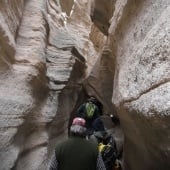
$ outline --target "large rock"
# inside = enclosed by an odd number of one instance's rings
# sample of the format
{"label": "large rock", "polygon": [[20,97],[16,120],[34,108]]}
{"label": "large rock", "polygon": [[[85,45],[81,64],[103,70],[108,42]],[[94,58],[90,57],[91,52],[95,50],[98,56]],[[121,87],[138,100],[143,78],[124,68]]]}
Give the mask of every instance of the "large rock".
{"label": "large rock", "polygon": [[[7,170],[11,169],[22,170],[20,169],[31,170],[46,169],[47,164],[47,160],[50,156],[51,150],[55,147],[55,142],[66,136],[70,114],[74,108],[79,95],[82,90],[82,81],[90,71],[97,59],[97,54],[93,45],[89,38],[92,25],[89,14],[89,2],[80,0],[75,2],[74,9],[70,18],[66,17],[62,10],[64,10],[59,1],[49,0],[43,0],[41,1],[33,0],[25,2],[15,0],[8,3],[6,1],[0,2],[0,18],[1,22],[0,27],[0,42],[1,46],[0,53],[0,82],[0,140],[0,170]],[[66,10],[70,10],[72,4],[65,6]],[[80,21],[82,14],[85,18]]]}
{"label": "large rock", "polygon": [[[125,135],[124,152],[124,168],[133,170],[138,169],[144,169],[148,170],[153,169],[163,169],[168,170],[170,167],[169,159],[170,159],[169,147],[170,139],[170,128],[169,123],[170,117],[170,87],[169,83],[170,77],[170,23],[170,2],[165,0],[147,1],[132,1],[122,0],[117,2],[116,0],[115,7],[110,5],[108,12],[114,10],[112,18],[110,19],[111,24],[108,30],[108,39],[105,46],[112,52],[106,54],[104,48],[101,54],[101,59],[90,76],[86,85],[87,89],[91,91],[95,91],[97,96],[105,101],[109,98],[109,90],[112,95],[112,99],[113,105],[110,105],[110,109],[107,107],[108,112],[111,112],[115,107]],[[105,7],[101,1],[93,1],[93,11],[98,11],[98,14],[103,13]],[[111,87],[112,83],[109,72],[110,70],[113,76],[113,93],[112,93]],[[102,18],[98,20],[96,16],[96,20],[101,24],[103,24]],[[98,23],[94,19],[94,23],[101,29]],[[105,24],[106,28],[108,19],[106,19]],[[105,61],[105,66],[103,69],[103,61]],[[105,69],[106,74],[101,70]],[[108,76],[106,80],[106,75]]]}

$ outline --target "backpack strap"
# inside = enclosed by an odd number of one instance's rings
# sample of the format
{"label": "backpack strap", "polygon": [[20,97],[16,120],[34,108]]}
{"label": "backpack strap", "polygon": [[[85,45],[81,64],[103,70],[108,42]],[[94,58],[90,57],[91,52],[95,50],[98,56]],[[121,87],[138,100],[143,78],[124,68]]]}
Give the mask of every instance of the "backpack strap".
{"label": "backpack strap", "polygon": [[99,152],[102,152],[105,146],[102,142],[98,144],[98,148]]}

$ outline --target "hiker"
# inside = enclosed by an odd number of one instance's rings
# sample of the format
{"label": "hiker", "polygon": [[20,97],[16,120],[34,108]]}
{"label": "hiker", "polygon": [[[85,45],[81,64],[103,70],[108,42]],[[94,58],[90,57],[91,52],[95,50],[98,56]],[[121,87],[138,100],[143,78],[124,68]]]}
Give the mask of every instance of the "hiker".
{"label": "hiker", "polygon": [[80,105],[78,109],[77,108],[76,116],[84,118],[86,120],[87,136],[89,136],[93,133],[94,129],[93,130],[92,124],[95,119],[99,117],[103,114],[103,110],[102,112],[103,107],[102,105],[95,97],[91,96],[86,102]]}
{"label": "hiker", "polygon": [[72,124],[70,128],[70,133],[69,138],[59,144],[55,147],[55,152],[54,152],[50,162],[48,170],[106,170],[102,159],[101,155],[98,150],[98,146],[96,144],[86,140],[85,138],[86,134],[86,129],[85,125],[86,121],[82,118],[77,117],[73,119]]}
{"label": "hiker", "polygon": [[116,170],[116,167],[119,170],[120,170],[120,168],[117,157],[117,150],[116,143],[112,135],[108,133],[105,129],[103,121],[100,119],[96,119],[93,123],[92,125],[95,131],[94,131],[93,135],[90,136],[89,140],[93,142],[98,144],[99,152],[100,150],[106,169],[107,170]]}

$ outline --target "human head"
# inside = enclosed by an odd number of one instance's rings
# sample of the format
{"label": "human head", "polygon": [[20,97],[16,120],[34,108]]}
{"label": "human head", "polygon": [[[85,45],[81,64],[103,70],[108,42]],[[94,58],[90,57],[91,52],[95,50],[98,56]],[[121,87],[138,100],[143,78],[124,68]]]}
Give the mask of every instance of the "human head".
{"label": "human head", "polygon": [[101,102],[96,98],[94,96],[90,96],[87,101],[91,102],[98,106],[100,113],[101,116],[103,113],[102,114],[103,110],[103,106]]}
{"label": "human head", "polygon": [[87,100],[96,104],[98,101],[94,96],[90,96]]}
{"label": "human head", "polygon": [[72,124],[70,128],[70,135],[73,136],[85,137],[86,135],[86,130],[87,130],[85,126],[86,124],[86,123],[85,119],[79,117],[75,117],[72,122]]}
{"label": "human head", "polygon": [[99,118],[97,118],[97,120],[96,118],[92,124],[94,131],[97,131],[95,132],[100,131],[105,131],[104,125],[103,121]]}

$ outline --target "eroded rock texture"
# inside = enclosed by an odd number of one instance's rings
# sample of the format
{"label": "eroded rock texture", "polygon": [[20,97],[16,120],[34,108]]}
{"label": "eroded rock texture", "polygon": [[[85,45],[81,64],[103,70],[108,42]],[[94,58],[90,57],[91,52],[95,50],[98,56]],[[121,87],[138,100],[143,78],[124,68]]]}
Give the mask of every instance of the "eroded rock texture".
{"label": "eroded rock texture", "polygon": [[[71,6],[67,9],[60,5],[60,2],[55,0],[41,0],[43,1],[32,0],[25,1],[18,0],[12,1],[0,1],[0,17],[1,21],[0,26],[1,36],[0,41],[1,45],[0,54],[0,127],[0,170],[8,170],[12,169],[21,170],[25,169],[30,170],[46,169],[46,161],[48,157],[48,149],[53,148],[53,139],[59,140],[67,131],[68,122],[70,114],[76,103],[78,96],[82,89],[82,82],[84,78],[88,74],[93,66],[98,55],[92,43],[89,39],[91,28],[91,21],[89,13],[91,4],[87,1],[76,1],[71,16],[67,18],[63,11],[71,11]],[[62,5],[67,3],[63,1]]]}
{"label": "eroded rock texture", "polygon": [[[168,170],[170,167],[169,161],[170,157],[169,143],[170,143],[170,82],[170,28],[170,2],[165,0],[149,1],[137,1],[131,0],[123,1],[124,0],[115,2],[113,15],[110,21],[111,24],[108,31],[108,40],[106,44],[111,51],[111,54],[106,57],[112,58],[114,64],[110,67],[114,75],[113,82],[113,91],[112,101],[117,111],[125,135],[124,152],[124,157],[125,169],[132,170],[136,169],[140,170],[144,169],[148,170],[155,169],[155,170],[162,169]],[[104,91],[108,92],[102,84],[105,82],[101,81],[98,90],[99,95]],[[101,77],[105,74],[98,74],[101,69],[95,73],[97,77]],[[100,13],[106,16],[104,9],[100,9]],[[106,59],[105,55],[101,55],[101,61]],[[90,86],[94,86],[95,83],[91,81]],[[101,2],[95,0],[96,4]],[[98,17],[96,22],[99,22]],[[101,24],[104,22],[101,19]],[[110,62],[106,65],[109,66]]]}
{"label": "eroded rock texture", "polygon": [[[74,1],[60,0],[15,0],[9,1],[1,0],[0,5],[0,124],[0,170],[45,170],[54,144],[66,136],[70,116],[86,95],[94,95],[103,103],[105,114],[116,114],[120,119],[122,129],[125,136],[123,161],[125,170],[170,170],[170,146],[170,57],[170,2],[166,0],[152,0],[148,1],[122,0],[118,1],[112,0],[105,1],[99,0],[80,0]],[[122,142],[122,132],[120,127],[116,127],[113,131],[119,144]]]}

